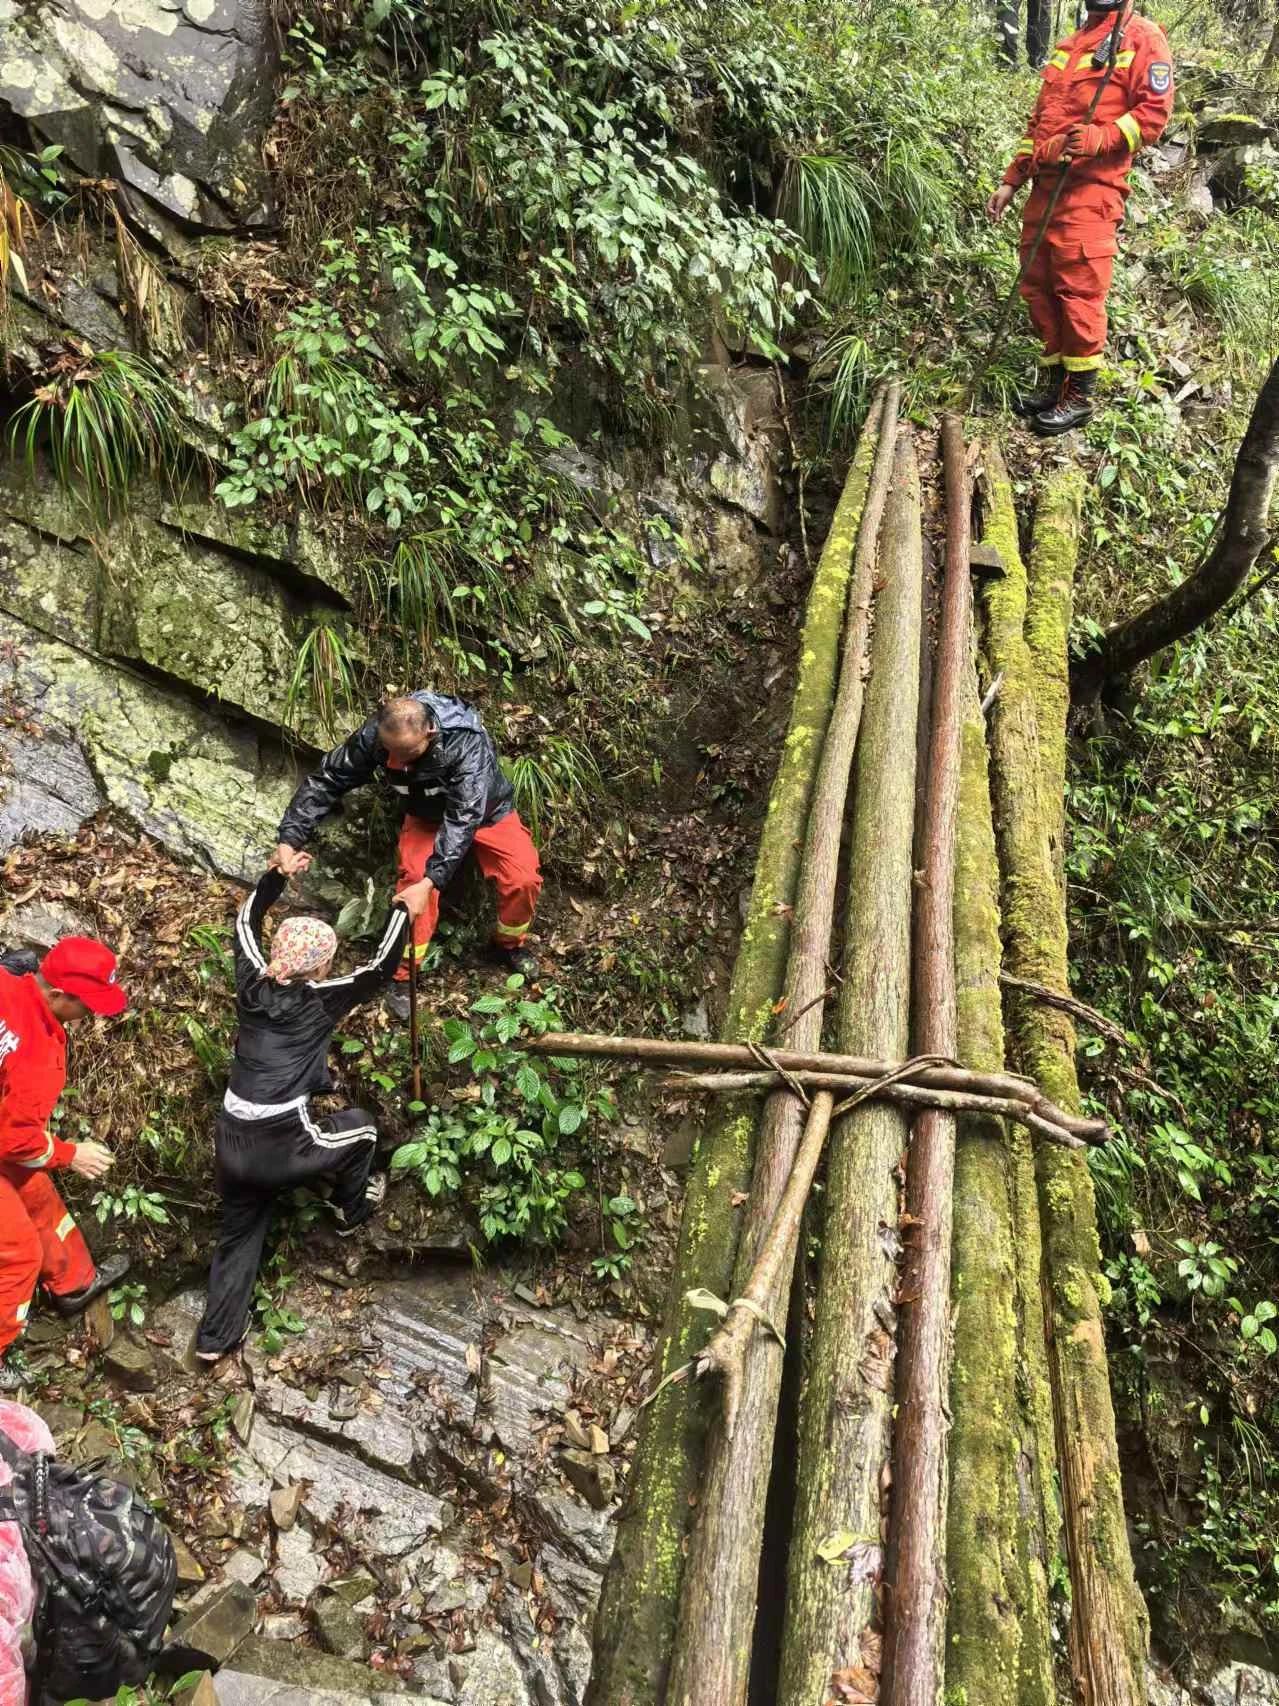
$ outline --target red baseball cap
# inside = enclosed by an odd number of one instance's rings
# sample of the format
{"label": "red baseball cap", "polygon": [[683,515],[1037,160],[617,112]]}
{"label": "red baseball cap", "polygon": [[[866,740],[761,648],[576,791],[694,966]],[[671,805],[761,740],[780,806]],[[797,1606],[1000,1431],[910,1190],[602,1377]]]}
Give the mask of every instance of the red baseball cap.
{"label": "red baseball cap", "polygon": [[116,982],[116,955],[103,943],[95,939],[78,936],[68,936],[58,941],[40,963],[40,975],[51,988],[79,999],[94,1013],[101,1016],[114,1016],[124,1011],[128,1004],[127,992]]}

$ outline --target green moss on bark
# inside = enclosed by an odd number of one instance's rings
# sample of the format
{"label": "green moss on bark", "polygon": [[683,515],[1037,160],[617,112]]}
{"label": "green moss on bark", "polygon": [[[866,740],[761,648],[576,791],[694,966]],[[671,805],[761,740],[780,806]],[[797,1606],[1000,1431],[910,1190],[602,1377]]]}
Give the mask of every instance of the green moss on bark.
{"label": "green moss on bark", "polygon": [[[724,1041],[762,1040],[786,974],[790,911],[798,880],[802,832],[837,680],[846,593],[855,543],[875,449],[877,416],[871,413],[814,576],[801,643],[791,718],[763,827],[748,917],[742,933],[722,1035]],[[690,1501],[700,1478],[706,1435],[718,1394],[700,1383],[681,1381],[667,1386],[646,1410],[613,1559],[606,1577],[595,1627],[595,1656],[586,1706],[661,1706],[672,1645]],[[702,1347],[715,1319],[689,1307],[684,1296],[692,1287],[728,1295],[743,1214],[733,1199],[749,1187],[759,1109],[757,1100],[743,1098],[709,1115],[693,1156],[662,1344],[657,1361],[659,1378],[684,1365]]]}
{"label": "green moss on bark", "polygon": [[[1043,1533],[1036,1498],[1023,1499],[1023,1481],[1036,1482],[1025,1453],[1034,1429],[1021,1411],[1019,1370],[1023,1323],[1018,1304],[1012,1164],[1005,1127],[1001,1121],[971,1115],[960,1120],[955,1169],[952,1295],[955,1318],[947,1546],[950,1589],[946,1658],[947,1697],[982,1699],[984,1706],[1052,1706],[1055,1696]],[[973,1069],[1003,1070],[1004,1044],[1000,991],[999,876],[990,801],[985,733],[973,674],[966,697],[956,855],[955,932],[959,1059]]]}
{"label": "green moss on bark", "polygon": [[[1058,1455],[1072,1578],[1071,1643],[1073,1669],[1084,1681],[1084,1706],[1140,1706],[1145,1697],[1146,1614],[1136,1587],[1121,1500],[1116,1439],[1101,1315],[1100,1264],[1091,1176],[1080,1153],[1041,1143],[1035,1153]],[[1067,923],[1057,871],[1064,806],[1054,780],[1064,762],[1064,735],[1054,732],[1062,695],[1036,660],[1066,652],[1065,600],[1042,589],[1036,600],[1036,657],[1026,641],[1027,582],[1018,547],[1011,486],[997,450],[987,447],[988,539],[999,547],[1006,573],[985,583],[986,645],[990,669],[1005,676],[991,716],[999,851],[1003,881],[1006,964],[1014,975],[1067,992]],[[1073,1028],[1064,1013],[1020,997],[1009,1005],[1015,1061],[1052,1099],[1071,1111],[1079,1109]],[[1046,514],[1040,522],[1045,547],[1054,528]],[[1055,560],[1045,548],[1040,562]]]}
{"label": "green moss on bark", "polygon": [[1065,908],[1064,813],[1067,731],[1070,692],[1068,652],[1062,638],[1069,635],[1073,611],[1073,583],[1078,554],[1085,480],[1082,471],[1072,464],[1049,475],[1036,508],[1028,576],[1025,635],[1036,684],[1044,816],[1051,827],[1053,864]]}

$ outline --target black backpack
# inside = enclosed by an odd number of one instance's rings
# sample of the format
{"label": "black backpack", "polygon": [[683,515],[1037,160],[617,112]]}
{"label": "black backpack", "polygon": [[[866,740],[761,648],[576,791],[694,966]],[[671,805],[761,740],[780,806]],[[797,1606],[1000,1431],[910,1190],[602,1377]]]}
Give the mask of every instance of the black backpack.
{"label": "black backpack", "polygon": [[54,1701],[112,1696],[122,1684],[138,1685],[158,1666],[176,1587],[176,1563],[171,1537],[147,1502],[126,1485],[102,1475],[97,1464],[76,1467],[18,1448],[0,1428],[0,1457],[14,1469],[13,1484],[0,1490],[0,1519],[18,1522],[37,1588],[31,1699]]}

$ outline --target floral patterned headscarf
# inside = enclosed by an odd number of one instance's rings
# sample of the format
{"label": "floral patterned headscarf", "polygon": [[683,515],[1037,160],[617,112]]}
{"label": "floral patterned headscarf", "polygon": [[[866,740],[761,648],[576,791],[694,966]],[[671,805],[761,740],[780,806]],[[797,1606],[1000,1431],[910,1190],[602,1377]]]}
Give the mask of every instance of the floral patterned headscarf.
{"label": "floral patterned headscarf", "polygon": [[265,975],[276,982],[286,983],[307,975],[326,965],[336,952],[337,938],[331,926],[319,919],[299,916],[287,920],[279,927],[273,942],[270,959]]}

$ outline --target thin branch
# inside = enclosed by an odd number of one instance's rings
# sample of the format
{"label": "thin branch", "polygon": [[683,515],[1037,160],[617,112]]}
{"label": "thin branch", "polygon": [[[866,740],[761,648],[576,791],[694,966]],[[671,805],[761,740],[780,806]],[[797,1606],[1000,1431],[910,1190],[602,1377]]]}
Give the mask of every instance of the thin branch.
{"label": "thin branch", "polygon": [[1058,1009],[1085,1024],[1118,1046],[1133,1047],[1126,1032],[1117,1024],[1083,1002],[1038,983],[1001,971],[1000,982],[1007,987],[1016,989],[1031,996],[1045,1004]]}

